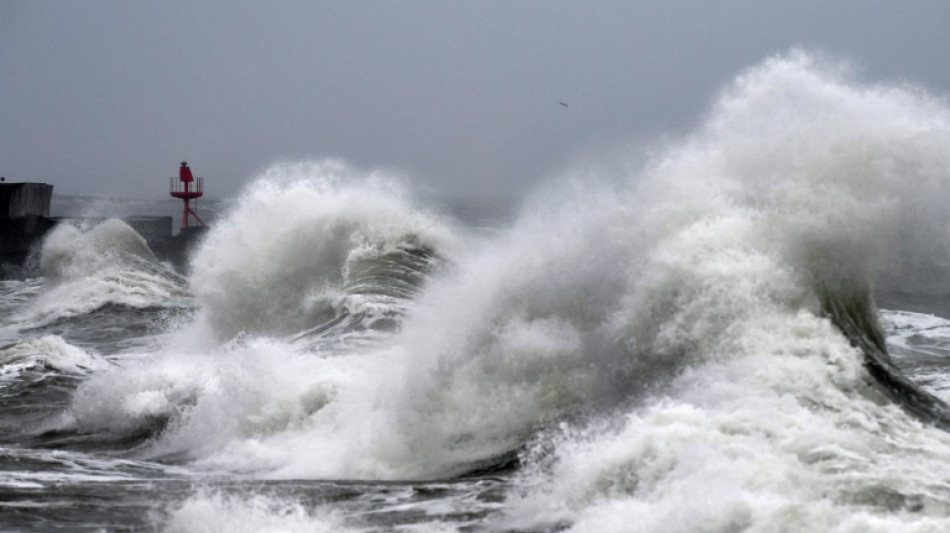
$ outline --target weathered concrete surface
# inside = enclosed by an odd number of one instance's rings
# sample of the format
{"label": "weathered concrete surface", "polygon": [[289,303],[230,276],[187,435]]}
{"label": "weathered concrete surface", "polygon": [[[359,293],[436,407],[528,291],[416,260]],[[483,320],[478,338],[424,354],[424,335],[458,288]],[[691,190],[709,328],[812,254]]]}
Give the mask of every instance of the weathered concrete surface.
{"label": "weathered concrete surface", "polygon": [[173,217],[169,216],[143,216],[137,215],[123,218],[122,220],[126,223],[150,243],[154,240],[166,239],[171,237],[173,229]]}
{"label": "weathered concrete surface", "polygon": [[20,218],[32,216],[48,218],[52,194],[53,186],[45,183],[0,183],[0,220],[5,219],[15,220]]}
{"label": "weathered concrete surface", "polygon": [[55,225],[55,221],[48,218],[53,188],[52,185],[41,183],[0,183],[0,262],[22,264],[34,243],[38,241]]}
{"label": "weathered concrete surface", "polygon": [[41,241],[48,231],[56,224],[56,220],[35,216],[27,216],[14,219],[6,219],[0,218],[0,261],[19,265],[23,264],[33,244]]}
{"label": "weathered concrete surface", "polygon": [[204,227],[197,226],[184,228],[176,235],[172,236],[170,233],[162,237],[156,236],[150,237],[143,235],[146,239],[148,246],[160,261],[166,261],[172,264],[179,273],[188,274],[188,259],[191,253],[207,233]]}

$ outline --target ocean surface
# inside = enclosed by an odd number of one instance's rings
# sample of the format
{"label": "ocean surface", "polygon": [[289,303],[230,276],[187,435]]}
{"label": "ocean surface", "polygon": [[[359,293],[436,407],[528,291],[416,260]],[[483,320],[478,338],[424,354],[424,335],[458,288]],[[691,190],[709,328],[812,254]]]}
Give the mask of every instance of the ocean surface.
{"label": "ocean surface", "polygon": [[131,214],[176,214],[176,203],[57,197],[52,208],[65,216],[109,218],[105,222],[62,224],[36,249],[23,276],[0,281],[0,531],[323,532],[794,532],[934,532],[950,530],[950,222],[950,105],[911,84],[871,84],[841,66],[794,51],[746,70],[715,96],[691,132],[625,153],[612,152],[547,182],[514,209],[472,200],[446,204],[419,198],[407,180],[329,160],[277,164],[251,182],[239,198],[211,205],[212,227],[182,273],[155,259],[144,240],[118,218]]}

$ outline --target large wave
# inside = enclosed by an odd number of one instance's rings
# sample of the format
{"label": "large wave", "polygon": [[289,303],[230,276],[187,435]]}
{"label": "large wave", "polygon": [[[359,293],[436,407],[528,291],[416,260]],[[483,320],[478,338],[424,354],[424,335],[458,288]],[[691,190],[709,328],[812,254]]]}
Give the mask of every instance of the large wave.
{"label": "large wave", "polygon": [[934,239],[919,257],[898,236],[920,241],[935,232],[929,223],[947,218],[931,194],[947,189],[948,152],[939,148],[950,131],[950,112],[943,103],[912,87],[871,86],[858,83],[842,68],[797,51],[746,72],[724,93],[699,132],[651,163],[634,189],[641,214],[633,218],[647,239],[615,322],[632,355],[679,362],[673,380],[643,402],[609,417],[598,417],[554,431],[535,440],[502,523],[514,528],[560,525],[574,531],[917,530],[946,527],[945,510],[950,494],[936,476],[950,449],[950,438],[929,424],[945,417],[943,404],[904,380],[888,361],[872,304],[873,281],[884,272],[892,282],[901,282],[894,265],[915,266],[947,260],[944,239]]}
{"label": "large wave", "polygon": [[[192,282],[216,335],[231,342],[199,354],[170,352],[135,366],[94,376],[78,391],[71,411],[92,430],[118,418],[132,423],[156,412],[171,418],[148,453],[185,458],[196,466],[287,478],[418,479],[452,476],[520,463],[500,527],[519,529],[571,528],[578,531],[892,530],[945,526],[950,491],[939,474],[950,451],[950,436],[930,425],[943,404],[902,379],[884,354],[872,302],[875,278],[899,283],[902,267],[920,273],[950,257],[938,238],[916,259],[908,242],[922,242],[948,214],[938,203],[950,184],[950,109],[915,87],[864,85],[845,69],[800,52],[770,60],[742,75],[722,94],[699,129],[623,175],[581,173],[537,195],[511,230],[495,241],[453,256],[454,267],[429,278],[394,338],[339,358],[286,337],[319,326],[347,305],[352,261],[421,245],[441,253],[444,228],[410,209],[397,190],[334,179],[319,183],[265,179],[248,191],[231,218],[214,231],[194,261]],[[324,165],[305,173],[331,174]]]}

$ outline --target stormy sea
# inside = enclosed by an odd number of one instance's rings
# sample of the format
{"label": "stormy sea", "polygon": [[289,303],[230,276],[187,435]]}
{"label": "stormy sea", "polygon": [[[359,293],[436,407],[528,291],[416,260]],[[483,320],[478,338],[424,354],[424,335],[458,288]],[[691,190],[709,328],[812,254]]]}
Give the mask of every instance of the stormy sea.
{"label": "stormy sea", "polygon": [[511,211],[475,201],[449,207],[418,198],[409,179],[329,160],[276,164],[250,182],[240,197],[224,203],[182,272],[160,261],[119,215],[98,224],[62,223],[37,246],[23,275],[0,281],[0,531],[320,532],[787,532],[950,531],[950,103],[907,82],[871,83],[848,67],[794,51],[751,67],[722,89],[688,131],[624,153],[611,153],[552,178]]}

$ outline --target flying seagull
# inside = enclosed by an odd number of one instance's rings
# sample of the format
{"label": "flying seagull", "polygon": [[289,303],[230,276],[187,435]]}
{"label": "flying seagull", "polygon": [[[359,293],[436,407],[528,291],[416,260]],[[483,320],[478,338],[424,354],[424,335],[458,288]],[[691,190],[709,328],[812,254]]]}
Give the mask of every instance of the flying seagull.
{"label": "flying seagull", "polygon": [[564,103],[565,102],[560,102],[560,105],[564,107],[569,107],[568,104]]}

